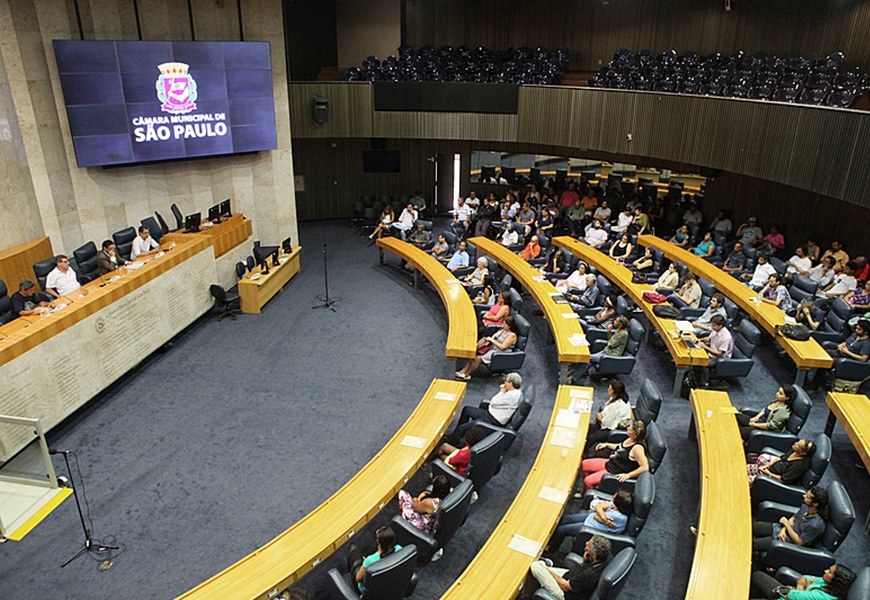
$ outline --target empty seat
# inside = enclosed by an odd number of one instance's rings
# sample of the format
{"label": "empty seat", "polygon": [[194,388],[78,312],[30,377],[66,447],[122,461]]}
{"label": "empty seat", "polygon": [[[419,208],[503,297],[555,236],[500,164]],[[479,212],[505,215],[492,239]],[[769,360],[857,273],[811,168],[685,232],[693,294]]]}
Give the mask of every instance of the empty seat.
{"label": "empty seat", "polygon": [[79,282],[83,284],[91,281],[99,277],[98,254],[95,244],[91,241],[72,252],[78,268],[78,276]]}
{"label": "empty seat", "polygon": [[132,244],[137,234],[135,228],[131,226],[125,229],[119,231],[112,234],[112,238],[116,248],[116,252],[123,258],[129,262],[132,248]]}

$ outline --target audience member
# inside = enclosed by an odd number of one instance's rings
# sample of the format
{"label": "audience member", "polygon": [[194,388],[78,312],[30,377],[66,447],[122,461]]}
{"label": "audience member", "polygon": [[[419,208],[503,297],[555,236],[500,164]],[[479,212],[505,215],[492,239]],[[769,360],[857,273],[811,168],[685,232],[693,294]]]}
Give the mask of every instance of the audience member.
{"label": "audience member", "polygon": [[482,256],[477,259],[477,265],[474,271],[462,279],[462,285],[467,286],[479,286],[483,285],[484,279],[489,275],[487,258]]}
{"label": "audience member", "polygon": [[598,219],[604,222],[609,221],[612,215],[612,209],[608,206],[608,202],[606,199],[601,201],[601,205],[594,210],[593,217],[594,219]]}
{"label": "audience member", "polygon": [[497,297],[494,286],[494,280],[491,274],[484,277],[483,283],[476,296],[471,299],[473,304],[480,304],[490,306],[494,305]]}
{"label": "audience member", "polygon": [[632,210],[627,205],[619,214],[617,217],[617,223],[611,229],[618,234],[627,231],[633,220]]}
{"label": "audience member", "polygon": [[726,237],[730,237],[733,230],[733,223],[727,216],[725,210],[720,210],[716,218],[711,222],[710,227],[713,231],[721,234]]}
{"label": "audience member", "polygon": [[482,323],[484,326],[489,325],[502,325],[505,319],[510,313],[510,293],[506,291],[498,294],[494,303],[488,312],[482,316]]}
{"label": "audience member", "polygon": [[472,212],[474,214],[476,214],[480,206],[480,199],[476,195],[476,191],[470,191],[469,196],[465,199],[465,203]]}
{"label": "audience member", "polygon": [[553,568],[552,563],[544,559],[532,563],[530,570],[531,578],[527,579],[524,590],[531,595],[535,590],[535,585],[542,587],[558,600],[588,600],[597,588],[601,574],[611,558],[611,545],[608,539],[599,535],[593,535],[587,543],[585,548],[582,566],[570,568]]}
{"label": "audience member", "polygon": [[10,297],[13,319],[20,317],[31,316],[47,312],[50,306],[49,302],[42,301],[36,296],[35,285],[30,279],[23,279],[19,284],[18,291]]}
{"label": "audience member", "polygon": [[679,228],[671,238],[669,241],[674,244],[680,247],[685,248],[689,246],[691,235],[688,225],[683,224]]}
{"label": "audience member", "polygon": [[756,291],[760,290],[766,285],[769,280],[770,276],[776,273],[775,269],[769,262],[767,253],[759,253],[756,266],[753,273],[743,273],[740,277],[749,287]]}
{"label": "audience member", "polygon": [[712,232],[708,230],[705,234],[703,239],[695,248],[691,249],[695,255],[704,258],[708,258],[713,256],[716,250],[716,246],[713,240]]}
{"label": "audience member", "polygon": [[432,245],[430,255],[446,263],[449,259],[447,255],[449,247],[446,237],[443,232],[438,235],[437,241]]}
{"label": "audience member", "polygon": [[625,352],[629,336],[628,327],[630,322],[627,316],[618,316],[607,328],[608,340],[603,350],[591,354],[589,363],[581,363],[575,367],[572,377],[573,381],[583,377],[587,374],[590,366],[599,366],[603,356],[622,356]]}
{"label": "audience member", "polygon": [[566,226],[570,235],[576,235],[581,229],[585,215],[585,211],[579,199],[570,206],[566,212]]}
{"label": "audience member", "polygon": [[[587,287],[587,265],[583,262],[579,262],[576,269],[569,275],[567,279],[563,279],[557,280],[555,286],[557,290],[563,293],[575,293],[575,291],[582,293]],[[594,275],[593,280],[594,283]]]}
{"label": "audience member", "polygon": [[778,255],[778,253],[784,249],[785,245],[784,236],[779,231],[777,225],[772,225],[768,234],[763,237],[761,242],[757,246],[757,250],[764,250],[771,255]]}
{"label": "audience member", "polygon": [[776,523],[757,520],[753,521],[753,552],[765,552],[774,540],[790,543],[800,546],[812,546],[824,534],[826,527],[825,523],[828,513],[828,494],[826,489],[816,485],[803,495],[803,504],[792,518],[783,517]]}
{"label": "audience member", "polygon": [[822,256],[823,259],[828,256],[834,257],[835,262],[834,267],[834,271],[837,272],[841,271],[849,260],[849,255],[842,249],[842,245],[838,240],[833,240],[830,247]]}
{"label": "audience member", "polygon": [[410,200],[407,205],[403,210],[398,220],[394,221],[390,226],[398,232],[401,240],[406,240],[408,234],[413,228],[418,216],[417,212]]}
{"label": "audience member", "polygon": [[369,237],[370,240],[378,239],[382,236],[383,232],[388,231],[395,218],[392,207],[390,205],[386,205],[383,210],[379,218],[379,223],[372,233]]}
{"label": "audience member", "polygon": [[403,489],[399,491],[398,496],[399,514],[407,521],[422,531],[430,532],[435,522],[436,512],[440,503],[449,493],[451,489],[450,484],[446,476],[437,474],[432,480],[432,491],[423,490],[418,496],[413,496]]}
{"label": "audience member", "polygon": [[431,234],[425,227],[424,223],[418,223],[416,229],[409,235],[409,241],[414,245],[420,248],[428,244],[431,240]]}
{"label": "audience member", "polygon": [[858,286],[853,290],[849,292],[844,296],[844,300],[850,304],[854,308],[866,308],[870,307],[870,279],[864,282],[863,286]]}
{"label": "audience member", "polygon": [[[469,381],[472,375],[477,369],[482,364],[488,367],[491,363],[493,355],[511,351],[517,342],[517,330],[514,318],[508,315],[504,318],[501,329],[493,335],[483,337],[478,343],[478,355],[473,358],[459,371],[455,373],[456,379],[463,381]],[[482,345],[485,340],[490,344]]]}
{"label": "audience member", "polygon": [[865,256],[859,256],[854,259],[856,266],[853,274],[859,283],[866,282],[870,276],[870,267]]}
{"label": "audience member", "polygon": [[631,268],[638,272],[645,272],[651,269],[655,261],[651,248],[647,247],[644,251],[644,254],[632,262]]}
{"label": "audience member", "polygon": [[812,262],[806,253],[804,247],[798,246],[795,251],[795,254],[787,261],[787,265],[786,273],[799,274],[807,277],[812,267]]}
{"label": "audience member", "polygon": [[566,208],[573,206],[576,202],[580,201],[580,197],[576,189],[576,185],[574,181],[570,181],[566,190],[561,193],[561,207]]}
{"label": "audience member", "polygon": [[709,361],[707,367],[707,379],[709,379],[709,373],[715,365],[717,360],[721,358],[731,358],[733,354],[733,338],[731,333],[726,326],[726,320],[724,316],[720,314],[714,314],[710,321],[710,331],[708,337],[697,340],[698,345],[707,352]]}
{"label": "audience member", "polygon": [[811,297],[805,297],[799,304],[795,316],[796,322],[805,325],[812,330],[817,330],[825,319],[825,314],[820,308],[815,305],[815,300]]}
{"label": "audience member", "polygon": [[458,237],[462,238],[466,237],[468,228],[470,224],[473,212],[471,208],[466,205],[464,199],[460,197],[457,200],[457,206],[454,211],[452,225],[452,227]]}
{"label": "audience member", "polygon": [[711,324],[713,316],[720,315],[724,320],[727,316],[724,308],[725,298],[722,293],[716,292],[711,297],[708,306],[703,314],[694,321],[692,323],[696,337],[706,337],[712,331]]}
{"label": "audience member", "polygon": [[348,571],[352,574],[360,592],[364,591],[363,584],[367,567],[401,549],[401,546],[395,543],[395,533],[389,526],[377,528],[376,533],[377,550],[363,559],[363,555],[354,542],[350,542],[349,546],[347,559]]}
{"label": "audience member", "polygon": [[549,549],[557,552],[566,537],[574,537],[584,527],[619,535],[624,532],[629,518],[633,511],[634,496],[628,489],[618,489],[611,500],[606,500],[598,497],[592,499],[587,510],[582,510],[577,513],[563,515],[559,521],[549,543]]}
{"label": "audience member", "polygon": [[793,485],[801,481],[805,473],[809,470],[810,461],[816,450],[816,445],[812,441],[805,439],[799,439],[792,444],[791,451],[781,457],[769,454],[761,454],[747,465],[747,474],[751,486],[758,475],[764,475],[787,485]]}
{"label": "audience member", "polygon": [[768,283],[760,290],[758,298],[765,303],[772,304],[787,313],[793,308],[793,302],[788,290],[782,283],[782,277],[777,273],[772,273],[768,279]]}
{"label": "audience member", "polygon": [[536,216],[530,205],[526,201],[523,205],[517,216],[517,222],[524,227],[524,236],[528,236],[532,232],[534,225]]}
{"label": "audience member", "polygon": [[757,220],[754,216],[750,216],[746,223],[741,224],[738,229],[736,234],[737,240],[745,247],[755,247],[759,245],[763,238],[763,233],[760,227],[757,226]]}
{"label": "audience member", "polygon": [[650,217],[643,211],[641,207],[634,208],[634,215],[632,223],[629,227],[629,233],[640,235],[645,234],[650,232]]}
{"label": "audience member", "polygon": [[625,386],[620,380],[612,380],[608,388],[608,400],[595,415],[589,426],[586,441],[586,449],[592,448],[598,443],[607,441],[611,430],[618,429],[621,422],[631,418],[631,408]]}
{"label": "audience member", "polygon": [[553,236],[553,232],[555,227],[555,222],[550,212],[546,207],[542,207],[538,217],[535,221],[536,232],[549,238]]}
{"label": "audience member", "polygon": [[[593,458],[582,460],[581,467],[584,476],[583,491],[591,489],[597,486],[605,474],[614,474],[619,482],[638,477],[642,473],[649,470],[649,463],[646,453],[645,441],[647,429],[643,422],[633,419],[627,430],[628,436],[625,440],[619,443],[600,443],[595,446],[595,451],[611,451],[609,458]],[[582,494],[574,496],[582,498]]]}
{"label": "audience member", "polygon": [[856,265],[853,261],[849,261],[843,266],[841,271],[835,274],[832,281],[826,286],[817,292],[818,296],[826,298],[834,298],[839,296],[843,296],[857,287],[857,281],[853,274]]}
{"label": "audience member", "polygon": [[688,209],[683,216],[683,223],[687,225],[695,225],[699,227],[703,224],[703,215],[695,202],[691,202]]}
{"label": "audience member", "polygon": [[722,269],[729,273],[738,273],[744,270],[748,261],[748,257],[743,253],[743,244],[737,241],[733,246],[732,250],[727,257],[723,265]]}
{"label": "audience member", "polygon": [[160,251],[160,246],[150,235],[149,229],[143,225],[138,228],[138,236],[133,240],[131,252],[130,256],[131,260],[135,260],[140,256],[155,254]]}
{"label": "audience member", "polygon": [[819,289],[822,289],[826,287],[832,282],[835,275],[834,269],[835,259],[831,256],[827,256],[817,265],[809,271],[808,276],[812,281],[816,283]]}
{"label": "audience member", "polygon": [[[410,200],[410,202],[419,215],[423,215],[427,208],[427,204],[425,199],[422,195],[422,191],[416,190]],[[471,192],[472,197],[475,192]]]}
{"label": "audience member", "polygon": [[436,450],[433,457],[440,459],[453,469],[463,476],[467,474],[467,468],[470,458],[470,451],[471,447],[486,438],[488,434],[485,428],[475,425],[466,429],[464,435],[464,446],[459,448],[447,442],[441,443]]}
{"label": "audience member", "polygon": [[660,276],[655,285],[656,288],[659,293],[667,293],[660,290],[673,291],[679,284],[679,272],[677,263],[672,262],[661,276]]}
{"label": "audience member", "polygon": [[529,260],[537,258],[541,255],[542,249],[537,235],[533,235],[527,245],[520,251],[519,256],[525,260]]}
{"label": "audience member", "polygon": [[808,238],[808,239],[805,245],[807,251],[807,255],[811,260],[814,265],[819,262],[821,254],[820,248],[814,238]]}
{"label": "audience member", "polygon": [[779,581],[764,571],[754,571],[751,581],[753,593],[758,594],[765,599],[773,599],[784,598],[790,600],[847,600],[849,590],[857,577],[853,571],[841,564],[834,564],[827,568],[821,577],[809,575],[804,575],[799,578],[795,586],[786,586],[780,585]]}
{"label": "audience member", "polygon": [[115,243],[111,240],[105,240],[102,244],[102,248],[97,258],[99,274],[101,276],[106,274],[126,264],[126,261],[116,252]]}
{"label": "audience member", "polygon": [[593,315],[588,315],[583,317],[584,321],[589,324],[605,330],[613,321],[617,315],[616,311],[617,295],[612,295],[605,298],[603,305],[598,312]]}
{"label": "audience member", "polygon": [[609,255],[620,264],[624,264],[626,259],[631,255],[633,246],[631,245],[629,234],[625,231],[616,243],[612,244],[609,251]]}
{"label": "audience member", "polygon": [[589,274],[585,276],[585,284],[581,295],[572,294],[568,295],[568,299],[576,313],[580,308],[589,308],[594,306],[598,303],[599,291],[596,282],[595,275]]}
{"label": "audience member", "polygon": [[607,241],[608,236],[606,230],[604,230],[600,220],[595,220],[586,234],[586,237],[582,240],[593,248],[600,249]]}
{"label": "audience member", "polygon": [[696,279],[695,274],[688,270],[685,275],[683,284],[678,291],[673,293],[668,296],[668,301],[678,308],[682,308],[686,307],[698,309],[702,295],[702,290]]}
{"label": "audience member", "polygon": [[481,237],[486,236],[494,218],[498,211],[497,204],[494,194],[490,194],[488,198],[484,199],[482,206],[478,210],[478,217],[475,226],[475,235]]}
{"label": "audience member", "polygon": [[566,264],[564,257],[564,250],[561,248],[555,247],[551,251],[549,256],[545,264],[541,266],[540,270],[542,274],[559,274],[565,272]]}
{"label": "audience member", "polygon": [[472,427],[472,423],[477,420],[484,421],[496,426],[503,426],[508,423],[519,406],[522,399],[522,378],[519,373],[512,372],[504,376],[504,381],[500,384],[499,392],[495,394],[485,408],[467,405],[463,407],[457,426],[453,433],[447,437],[451,439],[460,440],[464,438],[466,432]]}
{"label": "audience member", "polygon": [[446,266],[449,271],[454,272],[460,269],[468,267],[470,264],[470,258],[467,251],[467,243],[463,240],[458,243],[458,248],[448,261]]}
{"label": "audience member", "polygon": [[501,236],[501,240],[500,241],[501,245],[508,247],[517,245],[519,242],[519,234],[513,227],[510,223],[505,223],[504,230]]}
{"label": "audience member", "polygon": [[747,440],[751,432],[755,429],[777,433],[784,432],[792,411],[792,406],[797,396],[797,392],[791,384],[782,384],[776,392],[775,399],[762,410],[752,417],[738,412],[736,416],[743,440]]}
{"label": "audience member", "polygon": [[[76,273],[70,267],[69,258],[62,254],[58,254],[55,258],[56,267],[46,277],[45,291],[57,298],[65,297],[81,287],[78,281]],[[65,298],[71,302],[72,300]]]}

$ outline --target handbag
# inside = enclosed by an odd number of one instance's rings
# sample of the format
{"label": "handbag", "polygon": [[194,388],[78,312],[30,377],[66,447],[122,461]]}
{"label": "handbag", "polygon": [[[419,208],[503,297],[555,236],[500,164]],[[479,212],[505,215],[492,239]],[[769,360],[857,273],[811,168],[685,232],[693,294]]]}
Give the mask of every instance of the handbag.
{"label": "handbag", "polygon": [[652,291],[644,291],[642,295],[642,300],[649,303],[654,304],[661,304],[667,301],[667,297],[662,294]]}
{"label": "handbag", "polygon": [[805,341],[811,339],[810,330],[806,325],[800,324],[786,324],[775,327],[775,333],[789,339],[800,341]]}
{"label": "handbag", "polygon": [[682,315],[680,311],[674,307],[668,304],[658,304],[653,307],[653,313],[658,317],[668,319],[682,319]]}
{"label": "handbag", "polygon": [[480,355],[486,354],[488,352],[492,349],[494,344],[491,340],[484,338],[478,343],[477,350],[477,354]]}
{"label": "handbag", "polygon": [[641,272],[634,272],[632,275],[632,283],[647,283],[647,279],[645,274]]}

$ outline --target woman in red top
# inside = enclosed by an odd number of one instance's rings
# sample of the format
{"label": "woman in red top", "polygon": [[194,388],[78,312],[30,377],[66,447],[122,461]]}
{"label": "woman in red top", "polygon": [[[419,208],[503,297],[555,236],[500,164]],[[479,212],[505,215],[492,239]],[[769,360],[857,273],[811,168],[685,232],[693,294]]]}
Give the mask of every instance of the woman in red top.
{"label": "woman in red top", "polygon": [[470,450],[473,445],[484,439],[487,435],[487,431],[479,426],[473,426],[465,433],[465,445],[461,449],[444,442],[436,450],[435,457],[444,461],[461,475],[466,475],[467,468],[470,456]]}

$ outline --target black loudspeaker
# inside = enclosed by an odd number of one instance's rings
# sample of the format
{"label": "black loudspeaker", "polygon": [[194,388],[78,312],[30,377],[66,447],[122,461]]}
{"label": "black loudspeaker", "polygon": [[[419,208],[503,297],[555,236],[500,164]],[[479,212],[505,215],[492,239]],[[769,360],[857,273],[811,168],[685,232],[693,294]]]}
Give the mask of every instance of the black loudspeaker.
{"label": "black loudspeaker", "polygon": [[326,98],[314,95],[312,103],[313,117],[316,124],[323,124],[328,120],[329,112],[329,100]]}

